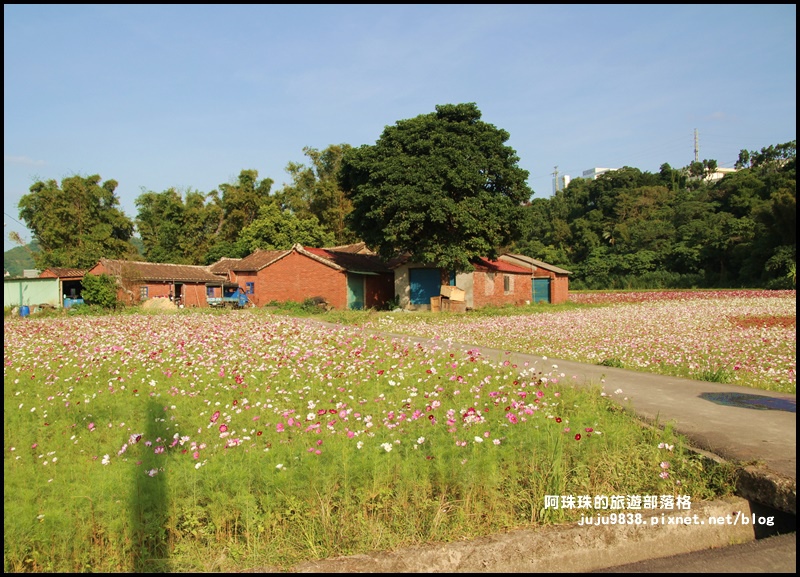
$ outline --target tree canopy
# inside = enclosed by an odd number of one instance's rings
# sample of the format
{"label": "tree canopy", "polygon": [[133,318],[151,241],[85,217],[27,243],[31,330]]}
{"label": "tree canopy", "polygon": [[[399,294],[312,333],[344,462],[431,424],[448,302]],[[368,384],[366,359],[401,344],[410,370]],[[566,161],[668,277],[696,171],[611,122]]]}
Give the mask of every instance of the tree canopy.
{"label": "tree canopy", "polygon": [[62,179],[61,186],[56,180],[37,181],[29,188],[30,192],[21,198],[18,205],[20,217],[32,232],[42,251],[33,256],[39,268],[58,267],[91,268],[102,258],[123,258],[137,253],[130,241],[135,225],[119,208],[119,200],[115,193],[117,182],[111,179],[101,183],[100,175],[84,177],[78,175]]}
{"label": "tree canopy", "polygon": [[301,218],[287,210],[282,210],[276,202],[261,207],[258,218],[242,230],[239,239],[249,254],[259,249],[272,250],[285,250],[290,248],[296,243],[308,246],[330,246],[335,238],[321,226],[316,216],[311,215]]}
{"label": "tree canopy", "polygon": [[386,258],[403,252],[418,262],[458,271],[472,270],[471,260],[476,257],[496,258],[498,250],[518,238],[522,203],[530,199],[532,192],[526,183],[528,172],[519,167],[517,153],[506,144],[510,133],[482,121],[476,103],[437,105],[435,112],[396,122],[395,126],[387,126],[376,144],[350,149],[345,153],[339,174],[339,183],[354,206],[346,221],[356,235]]}
{"label": "tree canopy", "polygon": [[677,171],[665,163],[656,175],[628,167],[602,174],[596,180],[574,179],[550,199],[532,203],[527,208],[525,234],[511,249],[571,270],[571,287],[592,289],[615,288],[749,287],[785,288],[793,286],[796,267],[796,142],[792,141],[750,152],[742,151],[737,171],[717,180],[707,178],[717,167],[716,160],[704,160]]}

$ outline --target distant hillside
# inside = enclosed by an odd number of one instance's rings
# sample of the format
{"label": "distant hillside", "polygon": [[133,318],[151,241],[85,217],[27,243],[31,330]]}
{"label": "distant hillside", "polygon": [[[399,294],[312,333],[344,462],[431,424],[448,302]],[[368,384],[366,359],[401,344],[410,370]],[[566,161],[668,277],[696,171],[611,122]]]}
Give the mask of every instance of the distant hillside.
{"label": "distant hillside", "polygon": [[8,272],[10,276],[22,276],[23,270],[34,269],[35,265],[32,255],[40,250],[37,243],[33,242],[25,246],[19,246],[4,252],[4,272]]}
{"label": "distant hillside", "polygon": [[[23,270],[36,269],[32,254],[40,252],[38,243],[34,241],[25,246],[20,246],[4,252],[4,272],[8,272],[10,276],[22,276]],[[131,242],[139,252],[140,256],[143,252],[143,243],[139,237],[132,237]]]}

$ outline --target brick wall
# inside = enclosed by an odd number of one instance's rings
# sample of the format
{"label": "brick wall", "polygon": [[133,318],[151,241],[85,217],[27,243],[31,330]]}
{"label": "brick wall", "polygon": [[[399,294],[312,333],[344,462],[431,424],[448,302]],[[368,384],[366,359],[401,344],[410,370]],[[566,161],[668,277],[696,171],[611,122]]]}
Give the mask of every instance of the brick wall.
{"label": "brick wall", "polygon": [[[479,308],[490,305],[494,306],[511,305],[523,305],[526,301],[530,301],[532,292],[531,278],[530,274],[490,273],[475,271],[473,275],[473,308]],[[509,294],[505,294],[504,275],[510,276],[512,286]]]}
{"label": "brick wall", "polygon": [[258,306],[263,306],[272,301],[283,302],[289,301],[302,302],[306,299],[318,296],[324,297],[330,305],[338,309],[347,309],[347,290],[346,273],[332,268],[297,252],[292,253],[255,273],[238,272],[237,282],[245,288],[247,282],[255,282],[254,293],[248,297]]}
{"label": "brick wall", "polygon": [[559,304],[567,302],[569,289],[569,277],[565,275],[555,275],[551,283],[551,303],[555,304]]}

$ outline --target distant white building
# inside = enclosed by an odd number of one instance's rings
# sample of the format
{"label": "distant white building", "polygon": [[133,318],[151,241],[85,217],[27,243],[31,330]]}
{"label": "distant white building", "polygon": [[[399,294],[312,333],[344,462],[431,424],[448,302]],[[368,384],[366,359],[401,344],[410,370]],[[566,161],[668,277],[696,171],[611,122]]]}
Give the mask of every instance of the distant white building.
{"label": "distant white building", "polygon": [[736,173],[738,169],[732,168],[717,167],[715,171],[698,177],[689,177],[689,180],[704,180],[707,182],[715,182],[720,180],[729,174]]}
{"label": "distant white building", "polygon": [[[585,170],[582,173],[581,178],[589,180],[594,180],[602,174],[609,172],[619,170],[616,168],[602,168],[597,167]],[[571,180],[571,176],[567,174],[557,175],[553,180],[553,194],[566,188]]]}
{"label": "distant white building", "polygon": [[618,170],[618,168],[599,168],[595,167],[590,169],[584,170],[581,177],[585,179],[591,180],[595,180],[600,175],[605,173]]}

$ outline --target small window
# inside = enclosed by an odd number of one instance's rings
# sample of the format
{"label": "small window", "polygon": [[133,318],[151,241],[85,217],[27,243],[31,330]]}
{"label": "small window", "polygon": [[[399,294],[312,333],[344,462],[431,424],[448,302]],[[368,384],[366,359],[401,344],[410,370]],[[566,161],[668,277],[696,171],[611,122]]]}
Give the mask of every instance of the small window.
{"label": "small window", "polygon": [[512,293],[513,291],[513,278],[509,275],[504,275],[504,292],[506,295]]}
{"label": "small window", "polygon": [[147,300],[149,295],[148,288],[148,286],[144,285],[145,286],[140,286],[140,300]]}
{"label": "small window", "polygon": [[213,299],[214,293],[214,287],[212,286],[207,286],[206,289],[207,297],[212,297]]}
{"label": "small window", "polygon": [[247,294],[254,294],[254,287],[255,283],[253,282],[246,282],[246,290]]}

